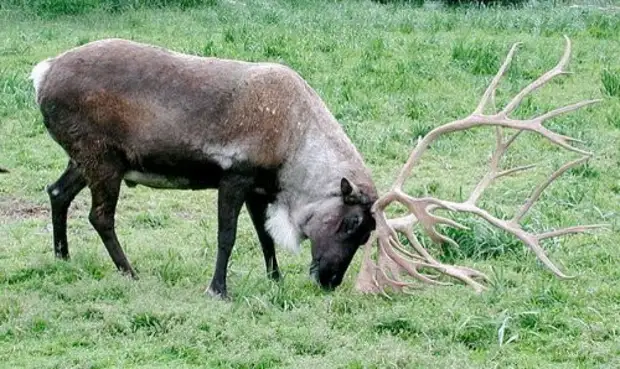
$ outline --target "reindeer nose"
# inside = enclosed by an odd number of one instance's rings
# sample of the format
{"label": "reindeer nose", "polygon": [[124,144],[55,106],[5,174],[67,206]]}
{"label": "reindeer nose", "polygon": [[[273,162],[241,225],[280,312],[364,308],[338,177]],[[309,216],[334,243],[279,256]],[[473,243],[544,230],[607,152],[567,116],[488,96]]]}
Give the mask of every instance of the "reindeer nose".
{"label": "reindeer nose", "polygon": [[332,291],[336,289],[336,287],[340,284],[340,280],[338,274],[336,273],[332,275],[320,286],[325,290],[328,291]]}

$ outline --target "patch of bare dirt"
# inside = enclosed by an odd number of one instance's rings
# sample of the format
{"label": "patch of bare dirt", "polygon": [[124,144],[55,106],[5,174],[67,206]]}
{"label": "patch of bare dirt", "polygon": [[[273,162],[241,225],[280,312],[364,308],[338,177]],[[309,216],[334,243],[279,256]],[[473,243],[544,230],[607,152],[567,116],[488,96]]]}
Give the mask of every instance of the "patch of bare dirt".
{"label": "patch of bare dirt", "polygon": [[0,197],[0,218],[20,219],[37,218],[49,217],[50,211],[49,206],[40,205],[22,198],[14,197]]}

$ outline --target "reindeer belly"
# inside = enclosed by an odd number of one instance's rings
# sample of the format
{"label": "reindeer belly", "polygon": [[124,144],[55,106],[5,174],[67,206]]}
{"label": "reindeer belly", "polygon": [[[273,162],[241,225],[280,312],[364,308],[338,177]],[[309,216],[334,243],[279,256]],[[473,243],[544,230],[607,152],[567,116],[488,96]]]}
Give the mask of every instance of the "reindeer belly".
{"label": "reindeer belly", "polygon": [[206,189],[215,189],[219,187],[222,176],[231,172],[251,178],[253,182],[252,192],[265,196],[273,197],[280,191],[278,177],[279,167],[271,168],[262,168],[247,162],[240,162],[229,168],[224,169],[217,160],[207,159],[200,157],[186,157],[170,155],[151,155],[141,156],[139,161],[134,162],[124,176],[125,183],[130,187],[141,185],[148,187],[160,189],[197,190]]}
{"label": "reindeer belly", "polygon": [[192,180],[184,177],[171,177],[158,174],[141,172],[132,170],[127,172],[124,176],[124,180],[129,187],[134,187],[138,184],[152,188],[165,189],[191,189]]}
{"label": "reindeer belly", "polygon": [[162,189],[172,189],[195,190],[202,189],[217,188],[223,173],[222,168],[217,164],[207,161],[170,155],[153,155],[140,158],[140,165],[134,165],[125,173],[124,178],[126,184],[130,187],[134,187],[139,184],[148,187]]}

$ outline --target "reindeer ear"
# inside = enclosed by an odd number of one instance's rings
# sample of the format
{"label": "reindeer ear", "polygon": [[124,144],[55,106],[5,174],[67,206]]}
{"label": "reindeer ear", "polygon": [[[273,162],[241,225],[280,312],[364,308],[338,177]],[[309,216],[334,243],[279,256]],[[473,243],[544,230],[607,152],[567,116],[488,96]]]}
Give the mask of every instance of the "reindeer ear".
{"label": "reindeer ear", "polygon": [[349,181],[347,178],[343,177],[341,180],[341,192],[343,199],[344,203],[350,205],[354,205],[359,204],[363,200],[365,195],[361,194],[361,192],[357,186]]}
{"label": "reindeer ear", "polygon": [[352,194],[354,188],[353,187],[353,186],[347,178],[343,177],[341,180],[341,184],[340,186],[341,188],[341,192],[343,197],[346,197]]}

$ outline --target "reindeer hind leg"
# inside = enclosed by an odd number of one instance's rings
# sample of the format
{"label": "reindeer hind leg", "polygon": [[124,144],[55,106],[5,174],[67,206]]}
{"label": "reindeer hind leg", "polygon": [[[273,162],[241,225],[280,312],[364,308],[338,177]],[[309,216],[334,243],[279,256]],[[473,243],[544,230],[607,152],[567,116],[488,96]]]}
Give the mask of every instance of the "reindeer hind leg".
{"label": "reindeer hind leg", "polygon": [[77,166],[73,161],[69,161],[66,169],[57,181],[47,187],[46,189],[50,199],[52,215],[54,253],[57,258],[64,259],[69,259],[68,243],[67,238],[67,222],[68,210],[71,203],[77,195],[86,185],[86,180],[80,172]]}

